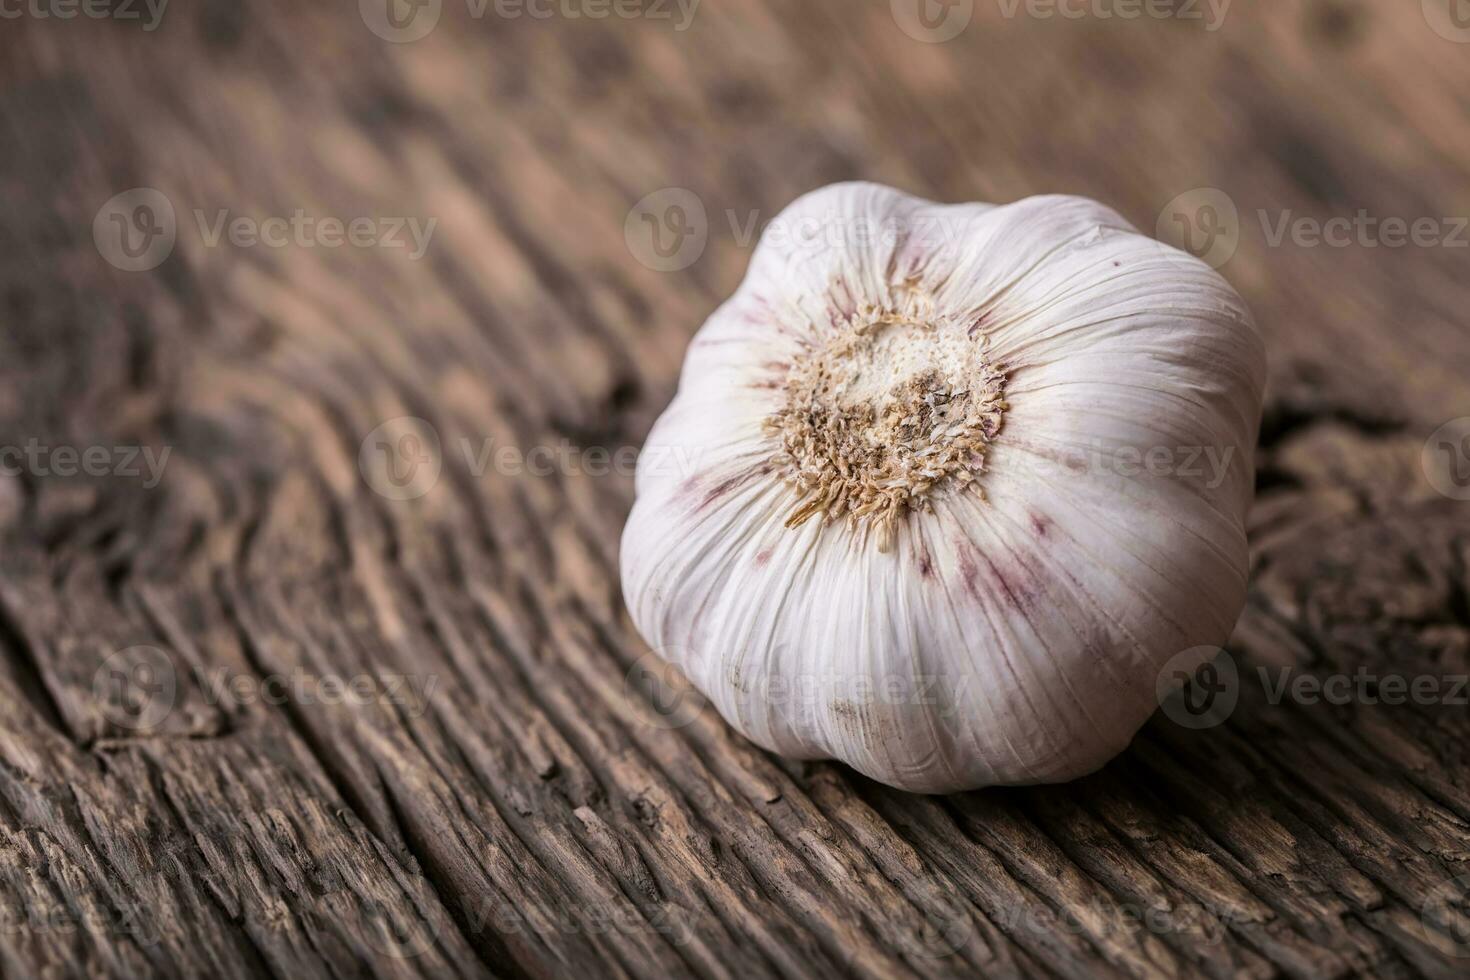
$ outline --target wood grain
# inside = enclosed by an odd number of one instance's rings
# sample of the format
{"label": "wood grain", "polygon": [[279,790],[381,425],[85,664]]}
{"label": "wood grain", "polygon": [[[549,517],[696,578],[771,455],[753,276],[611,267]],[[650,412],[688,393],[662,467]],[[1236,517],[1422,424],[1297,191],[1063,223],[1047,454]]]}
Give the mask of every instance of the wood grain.
{"label": "wood grain", "polygon": [[[932,45],[903,32],[888,2],[737,0],[701,4],[685,31],[644,3],[638,17],[474,17],[456,0],[422,41],[387,44],[347,5],[176,3],[152,31],[120,17],[0,21],[0,445],[51,451],[0,476],[0,968],[6,976],[1348,976],[1463,976],[1470,956],[1468,714],[1460,703],[1274,703],[1258,675],[1404,674],[1450,685],[1470,670],[1470,506],[1432,488],[1420,452],[1439,424],[1470,413],[1464,248],[1271,244],[1280,217],[1436,218],[1470,214],[1470,47],[1437,35],[1414,0],[1238,3],[1213,30],[1184,17],[1044,17],[983,0],[957,38]],[[1238,210],[1238,247],[1223,269],[1254,308],[1272,355],[1249,603],[1229,650],[1243,677],[1239,705],[1222,725],[1195,732],[1157,715],[1123,757],[1076,784],[927,798],[887,790],[833,764],[789,764],[752,748],[707,711],[672,728],[636,684],[644,648],[621,609],[615,556],[632,489],[626,460],[672,393],[686,340],[741,277],[756,229],[802,191],[850,177],[880,180],[938,200],[1008,200],[1052,190],[1097,196],[1150,232],[1168,203],[1193,188],[1221,188]],[[427,249],[209,242],[218,213],[434,223]],[[119,270],[94,238],[94,218],[112,196],[143,186],[174,208],[176,244],[156,269]],[[687,188],[705,208],[708,246],[687,268],[660,273],[624,235],[630,208],[663,188]],[[358,465],[365,441],[385,423],[388,437],[435,436],[439,477],[421,497],[393,500]],[[104,450],[102,472],[67,475],[56,447]],[[121,459],[130,446],[168,455],[157,480]]]}

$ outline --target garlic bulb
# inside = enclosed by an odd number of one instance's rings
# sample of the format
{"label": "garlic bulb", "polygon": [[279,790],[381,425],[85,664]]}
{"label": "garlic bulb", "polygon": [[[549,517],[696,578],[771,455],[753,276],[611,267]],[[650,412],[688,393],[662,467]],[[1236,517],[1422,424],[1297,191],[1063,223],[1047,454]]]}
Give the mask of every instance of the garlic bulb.
{"label": "garlic bulb", "polygon": [[[1203,262],[1144,237],[1113,211],[1087,199],[1045,195],[1006,205],[936,205],[872,184],[838,184],[801,197],[766,228],[743,283],[692,339],[675,399],[655,425],[636,477],[636,500],[622,540],[623,590],[633,621],[656,653],[679,668],[734,727],[757,744],[790,758],[835,758],[886,784],[923,792],[1062,780],[1092,772],[1125,747],[1155,707],[1159,669],[1182,650],[1226,642],[1245,599],[1247,560],[1245,532],[1265,375],[1264,347],[1239,295]],[[644,465],[673,456],[693,466]]]}

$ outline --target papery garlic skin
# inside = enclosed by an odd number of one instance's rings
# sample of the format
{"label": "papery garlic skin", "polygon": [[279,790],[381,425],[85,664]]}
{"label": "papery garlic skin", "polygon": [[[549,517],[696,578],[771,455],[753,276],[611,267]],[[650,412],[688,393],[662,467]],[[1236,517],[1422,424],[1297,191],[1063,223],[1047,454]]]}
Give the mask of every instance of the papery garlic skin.
{"label": "papery garlic skin", "polygon": [[[922,793],[1065,780],[1094,771],[1123,749],[1155,708],[1159,669],[1181,650],[1225,643],[1244,602],[1247,572],[1246,520],[1266,369],[1263,344],[1240,297],[1205,263],[1141,235],[1115,212],[1087,199],[1045,195],[1006,205],[935,205],[875,184],[839,184],[802,196],[766,229],[743,284],[692,339],[675,398],[650,433],[620,554],[625,598],[634,623],[655,652],[680,668],[737,731],[784,757],[838,759],[880,782]],[[836,446],[846,438],[866,467],[832,466],[822,511],[783,446]],[[871,484],[903,502],[853,520],[849,501]],[[978,447],[922,474],[918,463],[940,457],[953,429]],[[896,431],[922,441],[920,456],[867,451]],[[895,429],[895,406],[933,403],[942,415]],[[802,462],[808,473],[822,464],[814,448]]]}

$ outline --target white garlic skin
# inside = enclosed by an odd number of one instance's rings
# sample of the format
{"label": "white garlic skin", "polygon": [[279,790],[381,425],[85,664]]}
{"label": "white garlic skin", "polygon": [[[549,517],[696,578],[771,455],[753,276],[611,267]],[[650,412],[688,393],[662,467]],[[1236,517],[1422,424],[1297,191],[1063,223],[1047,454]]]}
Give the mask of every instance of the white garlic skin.
{"label": "white garlic skin", "polygon": [[[1143,236],[1112,210],[1084,198],[1044,195],[1005,205],[936,205],[874,184],[839,184],[802,196],[767,228],[740,289],[710,317],[689,346],[676,397],[652,429],[636,476],[636,500],[621,542],[624,597],[634,623],[655,653],[679,667],[739,733],[783,757],[838,759],[882,783],[921,793],[1060,781],[1091,773],[1123,749],[1157,706],[1158,672],[1176,653],[1226,641],[1244,604],[1247,574],[1246,524],[1266,370],[1265,349],[1241,297],[1205,263]],[[968,489],[951,479],[897,519],[892,549],[882,553],[870,525],[819,516],[791,529],[785,523],[801,502],[768,421],[787,404],[791,368],[870,308],[909,311],[949,332],[943,344],[915,341],[915,358],[945,348],[963,329],[1005,379],[1005,417]],[[1149,451],[1172,454],[1168,466],[1145,466]],[[874,387],[871,370],[843,391]],[[897,376],[915,365],[886,360]]]}

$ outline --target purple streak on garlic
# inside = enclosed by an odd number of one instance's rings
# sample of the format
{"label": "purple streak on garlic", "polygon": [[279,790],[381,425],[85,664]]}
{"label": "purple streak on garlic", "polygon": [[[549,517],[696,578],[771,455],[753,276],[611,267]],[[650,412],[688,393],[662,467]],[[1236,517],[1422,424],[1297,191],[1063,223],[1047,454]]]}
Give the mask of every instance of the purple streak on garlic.
{"label": "purple streak on garlic", "polygon": [[[737,730],[769,750],[794,758],[835,758],[886,784],[926,792],[1064,780],[1092,772],[1122,750],[1154,709],[1157,672],[1179,650],[1225,642],[1244,603],[1247,563],[1245,531],[1266,367],[1263,345],[1238,294],[1203,262],[1144,237],[1113,211],[1086,199],[1047,195],[1007,205],[935,205],[874,184],[838,184],[796,200],[765,232],[744,282],[692,340],[675,399],[655,425],[636,477],[637,499],[622,540],[623,591],[634,622],[656,653],[678,666]],[[692,461],[693,470],[644,463],[671,457]],[[1226,466],[1185,465],[1190,457],[1228,462]]]}

